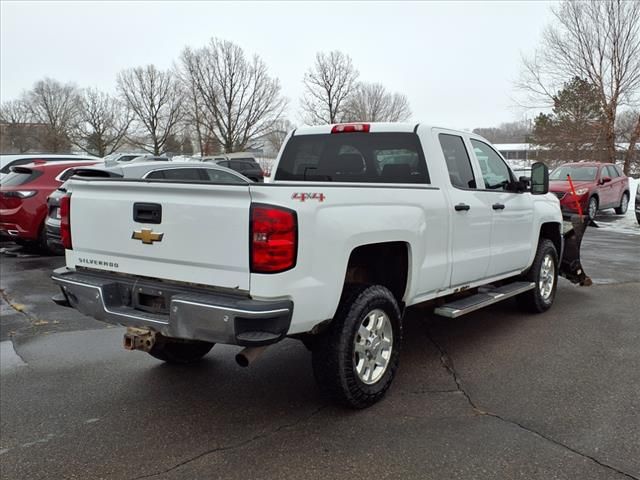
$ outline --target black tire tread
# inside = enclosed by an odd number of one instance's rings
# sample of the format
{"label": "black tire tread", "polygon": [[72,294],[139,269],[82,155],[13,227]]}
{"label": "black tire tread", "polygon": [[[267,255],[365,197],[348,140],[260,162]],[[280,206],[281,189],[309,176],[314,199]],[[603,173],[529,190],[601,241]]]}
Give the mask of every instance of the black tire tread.
{"label": "black tire tread", "polygon": [[[398,367],[399,352],[402,339],[402,329],[401,314],[393,294],[385,287],[378,285],[350,285],[345,288],[338,309],[330,326],[318,339],[314,347],[312,358],[314,374],[317,382],[323,393],[335,401],[349,407],[359,409],[365,408],[379,401],[386,393],[394,377]],[[375,306],[381,307],[380,303],[387,305],[392,311],[387,313],[395,316],[397,328],[394,328],[394,341],[391,362],[381,380],[373,385],[366,385],[359,381],[351,363],[345,364],[344,357],[351,352],[352,340],[350,329],[354,323],[359,323],[362,312]]]}
{"label": "black tire tread", "polygon": [[623,212],[622,205],[624,196],[625,198],[626,196],[628,201],[629,199],[629,193],[625,191],[621,197],[620,201],[620,205],[617,207],[615,207],[615,212],[617,215],[621,215],[625,214],[627,210],[628,208],[628,202],[627,205],[627,209],[626,208]]}
{"label": "black tire tread", "polygon": [[[557,288],[559,262],[558,261],[558,254],[552,241],[543,237],[540,241],[531,267],[524,277],[525,280],[536,283],[536,285],[533,289],[517,296],[516,299],[519,306],[522,310],[533,313],[541,313],[549,309],[553,302]],[[538,283],[537,277],[540,270],[540,265],[546,253],[549,249],[553,252],[555,263],[555,275],[554,290],[552,294],[551,300],[548,304],[544,302],[539,294]]]}

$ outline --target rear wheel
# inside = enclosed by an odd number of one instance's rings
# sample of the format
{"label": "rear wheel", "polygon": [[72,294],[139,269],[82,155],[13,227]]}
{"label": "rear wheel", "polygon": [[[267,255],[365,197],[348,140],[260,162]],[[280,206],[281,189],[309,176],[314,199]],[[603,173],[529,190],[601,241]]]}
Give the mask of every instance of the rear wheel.
{"label": "rear wheel", "polygon": [[194,363],[202,359],[213,347],[215,343],[193,340],[189,340],[179,339],[157,335],[155,344],[148,353],[153,357],[168,363],[177,364],[189,364]]}
{"label": "rear wheel", "polygon": [[598,199],[595,197],[591,197],[588,202],[587,215],[589,219],[594,219],[597,213],[599,204]]}
{"label": "rear wheel", "polygon": [[616,214],[621,215],[625,214],[627,212],[629,200],[629,194],[626,192],[624,192],[621,199],[619,207],[616,207],[615,210]]}
{"label": "rear wheel", "polygon": [[547,239],[542,239],[538,246],[537,252],[532,265],[525,277],[525,279],[535,284],[534,288],[518,296],[517,299],[518,303],[523,310],[535,313],[541,313],[549,309],[553,303],[557,287],[558,269],[558,256],[554,243]]}
{"label": "rear wheel", "polygon": [[343,297],[335,317],[327,330],[321,334],[315,343],[312,356],[314,374],[319,386],[323,392],[336,401],[352,408],[365,408],[377,402],[385,395],[395,375],[398,365],[402,333],[401,314],[393,294],[385,287],[378,285],[369,286],[363,285],[348,288]]}

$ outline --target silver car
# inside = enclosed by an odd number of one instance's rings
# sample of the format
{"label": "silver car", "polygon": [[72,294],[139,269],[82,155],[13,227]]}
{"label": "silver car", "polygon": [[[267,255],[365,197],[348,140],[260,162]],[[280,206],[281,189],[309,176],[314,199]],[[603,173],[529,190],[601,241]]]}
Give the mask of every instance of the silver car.
{"label": "silver car", "polygon": [[[198,181],[205,183],[220,184],[248,184],[250,180],[233,170],[213,164],[197,162],[164,163],[155,161],[143,163],[131,163],[121,164],[111,167],[89,167],[77,168],[68,172],[64,181],[76,175],[83,177],[105,177],[139,179],[145,179],[157,181],[187,181],[191,182]],[[66,194],[65,183],[48,197],[48,212],[45,224],[48,248],[52,253],[64,254],[60,233],[60,215],[59,208],[60,198]]]}

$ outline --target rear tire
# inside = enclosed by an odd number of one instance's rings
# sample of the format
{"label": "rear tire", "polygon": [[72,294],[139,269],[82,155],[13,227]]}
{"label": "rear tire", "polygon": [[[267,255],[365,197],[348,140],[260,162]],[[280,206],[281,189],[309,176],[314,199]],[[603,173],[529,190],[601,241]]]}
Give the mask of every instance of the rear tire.
{"label": "rear tire", "polygon": [[627,212],[629,199],[629,194],[626,192],[624,192],[621,198],[619,207],[615,207],[615,213],[619,215],[623,215]]}
{"label": "rear tire", "polygon": [[155,358],[173,364],[191,364],[200,360],[213,348],[214,344],[209,342],[193,340],[185,340],[162,336],[158,334],[156,337],[156,342],[152,348],[148,353]]}
{"label": "rear tire", "polygon": [[539,243],[535,258],[531,267],[525,276],[525,279],[536,284],[534,288],[516,297],[518,304],[523,310],[534,313],[541,313],[546,311],[552,306],[555,296],[557,288],[558,272],[558,256],[554,243],[547,239],[542,239]]}
{"label": "rear tire", "polygon": [[370,406],[383,398],[390,386],[397,370],[402,336],[402,327],[401,314],[393,294],[385,287],[378,285],[360,285],[347,288],[331,324],[319,337],[314,344],[312,359],[314,374],[320,389],[330,398],[351,408],[361,409]]}

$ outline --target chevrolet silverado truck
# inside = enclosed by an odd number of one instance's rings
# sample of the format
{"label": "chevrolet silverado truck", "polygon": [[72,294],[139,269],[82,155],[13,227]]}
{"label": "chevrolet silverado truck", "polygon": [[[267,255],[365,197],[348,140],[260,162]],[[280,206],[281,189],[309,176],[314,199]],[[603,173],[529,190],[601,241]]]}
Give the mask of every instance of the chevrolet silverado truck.
{"label": "chevrolet silverado truck", "polygon": [[516,178],[498,151],[478,135],[419,124],[361,123],[300,128],[288,134],[277,159],[272,183],[216,184],[194,181],[108,177],[72,178],[60,203],[62,240],[66,249],[66,265],[51,276],[62,292],[53,301],[105,322],[126,326],[125,348],[142,350],[165,362],[190,363],[199,360],[217,343],[246,347],[235,359],[246,367],[268,346],[288,337],[302,340],[311,351],[314,374],[321,390],[349,407],[364,408],[379,400],[390,387],[399,363],[405,308],[431,301],[436,314],[453,318],[513,296],[526,311],[544,312],[553,305],[559,272],[578,284],[586,279],[579,262],[580,227],[569,231],[571,258],[563,258],[563,220],[558,199],[548,192],[548,171],[543,163],[533,165],[531,178]]}

